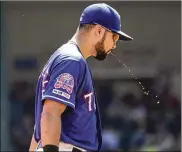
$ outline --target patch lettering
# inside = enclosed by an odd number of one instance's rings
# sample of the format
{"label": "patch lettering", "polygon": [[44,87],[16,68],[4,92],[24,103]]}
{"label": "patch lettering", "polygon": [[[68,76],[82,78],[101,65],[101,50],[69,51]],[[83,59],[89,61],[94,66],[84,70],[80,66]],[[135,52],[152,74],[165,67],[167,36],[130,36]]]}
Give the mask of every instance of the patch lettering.
{"label": "patch lettering", "polygon": [[70,95],[62,91],[55,89],[53,89],[52,93],[62,96],[68,99],[70,99]]}

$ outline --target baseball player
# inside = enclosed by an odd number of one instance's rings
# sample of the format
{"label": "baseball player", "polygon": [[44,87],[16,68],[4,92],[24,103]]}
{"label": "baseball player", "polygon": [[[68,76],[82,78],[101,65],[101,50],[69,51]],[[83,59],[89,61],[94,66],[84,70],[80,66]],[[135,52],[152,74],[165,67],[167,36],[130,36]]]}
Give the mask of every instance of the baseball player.
{"label": "baseball player", "polygon": [[35,126],[29,151],[59,152],[57,151],[100,151],[102,146],[101,123],[99,114],[99,110],[91,72],[87,64],[86,59],[91,56],[92,56],[99,60],[104,60],[111,51],[116,48],[116,42],[119,40],[133,40],[130,36],[121,31],[120,16],[116,10],[110,6],[104,3],[96,3],[98,4],[93,4],[85,8],[80,18],[80,23],[76,32],[72,39],[55,51],[44,67],[39,77],[37,85],[35,104]]}

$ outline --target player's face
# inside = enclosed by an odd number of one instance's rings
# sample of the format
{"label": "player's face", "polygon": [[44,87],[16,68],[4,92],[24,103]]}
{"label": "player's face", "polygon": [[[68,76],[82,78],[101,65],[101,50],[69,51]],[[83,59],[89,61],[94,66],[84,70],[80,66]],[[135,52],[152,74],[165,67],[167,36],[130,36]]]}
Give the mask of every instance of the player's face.
{"label": "player's face", "polygon": [[119,37],[119,35],[114,33],[109,30],[106,29],[106,30],[103,37],[102,38],[95,46],[96,53],[97,53],[95,57],[97,59],[101,61],[105,59],[106,59],[107,55],[114,49],[116,48],[116,42],[118,41]]}

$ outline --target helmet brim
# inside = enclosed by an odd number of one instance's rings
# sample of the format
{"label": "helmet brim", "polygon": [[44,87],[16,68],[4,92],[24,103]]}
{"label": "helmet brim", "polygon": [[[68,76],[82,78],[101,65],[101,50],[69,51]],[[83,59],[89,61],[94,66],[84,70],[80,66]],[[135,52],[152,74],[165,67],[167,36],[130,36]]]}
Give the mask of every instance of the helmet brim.
{"label": "helmet brim", "polygon": [[119,40],[128,41],[133,40],[133,38],[125,33],[121,31],[119,31],[118,34],[120,35]]}
{"label": "helmet brim", "polygon": [[[128,41],[133,40],[133,38],[125,33],[121,31],[113,29],[112,29],[107,28],[110,30],[113,32],[118,34],[119,36],[119,40]],[[104,26],[95,22],[92,23],[100,25],[106,28],[108,27],[106,27]]]}
{"label": "helmet brim", "polygon": [[128,41],[133,40],[133,38],[125,33],[121,31],[111,30],[114,32],[118,34],[119,36],[119,40]]}

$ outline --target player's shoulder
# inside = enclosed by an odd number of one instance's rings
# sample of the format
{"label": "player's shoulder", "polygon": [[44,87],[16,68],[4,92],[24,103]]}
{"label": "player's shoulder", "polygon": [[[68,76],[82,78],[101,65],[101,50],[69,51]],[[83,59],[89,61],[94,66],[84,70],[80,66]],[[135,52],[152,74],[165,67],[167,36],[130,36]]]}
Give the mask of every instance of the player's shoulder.
{"label": "player's shoulder", "polygon": [[86,61],[79,50],[79,49],[76,45],[68,43],[67,43],[65,44],[64,44],[55,51],[50,58],[48,62],[50,66],[51,65],[53,67],[59,64],[65,64],[69,62],[70,64],[70,62],[81,65],[83,67],[85,67],[87,63],[86,62]]}

